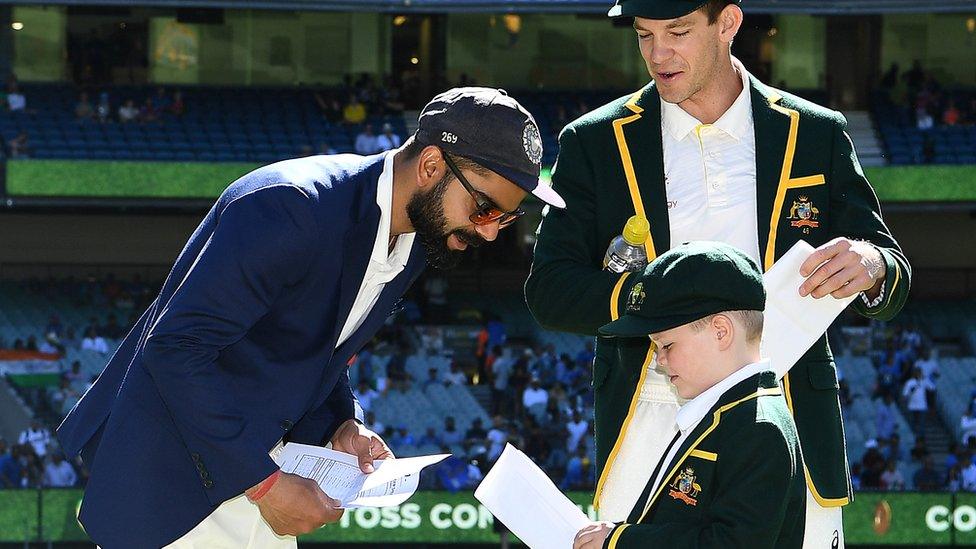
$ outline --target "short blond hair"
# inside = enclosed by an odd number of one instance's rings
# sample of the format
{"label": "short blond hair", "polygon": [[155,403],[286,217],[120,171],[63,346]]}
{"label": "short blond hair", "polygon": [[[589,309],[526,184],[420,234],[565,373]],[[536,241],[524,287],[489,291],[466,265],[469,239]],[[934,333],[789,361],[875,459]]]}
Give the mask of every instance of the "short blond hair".
{"label": "short blond hair", "polygon": [[756,342],[761,338],[763,327],[763,312],[752,310],[733,310],[712,314],[690,323],[692,328],[697,332],[705,329],[715,316],[719,314],[726,315],[742,326],[744,329],[746,341],[751,342]]}

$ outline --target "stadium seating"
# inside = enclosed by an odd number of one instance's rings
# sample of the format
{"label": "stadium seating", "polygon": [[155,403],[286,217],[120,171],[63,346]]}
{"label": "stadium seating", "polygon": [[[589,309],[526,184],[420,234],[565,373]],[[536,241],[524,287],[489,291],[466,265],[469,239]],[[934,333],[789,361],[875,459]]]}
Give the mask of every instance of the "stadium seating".
{"label": "stadium seating", "polygon": [[[29,112],[3,114],[0,118],[0,134],[6,142],[24,130],[29,136],[33,158],[186,161],[217,161],[270,162],[300,155],[306,146],[317,152],[321,143],[327,143],[339,152],[352,152],[355,137],[362,130],[360,125],[331,124],[322,117],[311,91],[292,88],[181,88],[187,111],[180,117],[165,117],[162,122],[134,123],[78,121],[73,113],[78,94],[71,86],[50,84],[26,84],[22,87],[27,98]],[[114,87],[110,92],[114,119],[119,103],[131,98],[139,105],[156,90],[148,87]],[[368,119],[378,133],[383,123],[390,123],[398,135],[404,136],[407,130],[401,115]]]}
{"label": "stadium seating", "polygon": [[[917,129],[914,114],[906,107],[899,107],[893,104],[886,94],[879,92],[874,94],[872,99],[873,113],[888,154],[889,162],[893,165],[906,165],[924,163],[924,146],[926,138],[931,139],[934,150],[933,164],[969,164],[976,163],[976,126],[937,126],[927,131]],[[967,94],[961,93],[960,98]]]}

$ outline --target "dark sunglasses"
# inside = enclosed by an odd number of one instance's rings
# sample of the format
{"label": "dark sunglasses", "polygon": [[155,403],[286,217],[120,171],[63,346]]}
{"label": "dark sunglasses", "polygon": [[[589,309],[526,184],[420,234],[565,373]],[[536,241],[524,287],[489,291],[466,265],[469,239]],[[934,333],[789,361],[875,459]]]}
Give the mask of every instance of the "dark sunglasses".
{"label": "dark sunglasses", "polygon": [[444,154],[445,161],[449,169],[475,201],[477,207],[476,211],[469,216],[469,220],[476,225],[488,225],[498,221],[499,229],[509,226],[526,213],[520,207],[510,212],[501,209],[490,201],[483,198],[466,179],[449,155]]}

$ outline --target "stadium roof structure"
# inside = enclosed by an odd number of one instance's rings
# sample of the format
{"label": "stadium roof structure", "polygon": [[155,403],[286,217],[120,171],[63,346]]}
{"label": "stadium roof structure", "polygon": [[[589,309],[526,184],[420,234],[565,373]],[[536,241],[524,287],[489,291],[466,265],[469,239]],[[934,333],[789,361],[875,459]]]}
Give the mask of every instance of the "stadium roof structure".
{"label": "stadium roof structure", "polygon": [[[136,0],[27,0],[0,0],[0,4],[26,5],[31,4],[56,5],[149,6],[153,7],[251,9],[318,11],[373,11],[397,13],[420,12],[438,13],[453,12],[500,12],[605,14],[613,2],[609,0]],[[849,14],[968,12],[976,11],[975,0],[745,0],[743,7],[747,12],[764,13]]]}

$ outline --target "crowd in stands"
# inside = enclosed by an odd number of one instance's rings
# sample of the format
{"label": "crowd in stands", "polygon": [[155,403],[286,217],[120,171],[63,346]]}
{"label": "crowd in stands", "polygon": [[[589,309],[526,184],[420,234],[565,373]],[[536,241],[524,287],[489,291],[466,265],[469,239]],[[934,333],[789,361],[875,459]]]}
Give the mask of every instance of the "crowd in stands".
{"label": "crowd in stands", "polygon": [[884,74],[881,81],[881,90],[887,92],[894,105],[910,108],[914,115],[917,129],[929,130],[937,126],[976,125],[976,97],[968,97],[943,87],[930,71],[925,70],[920,61],[916,60],[910,69],[903,72],[897,63],[893,63]]}

